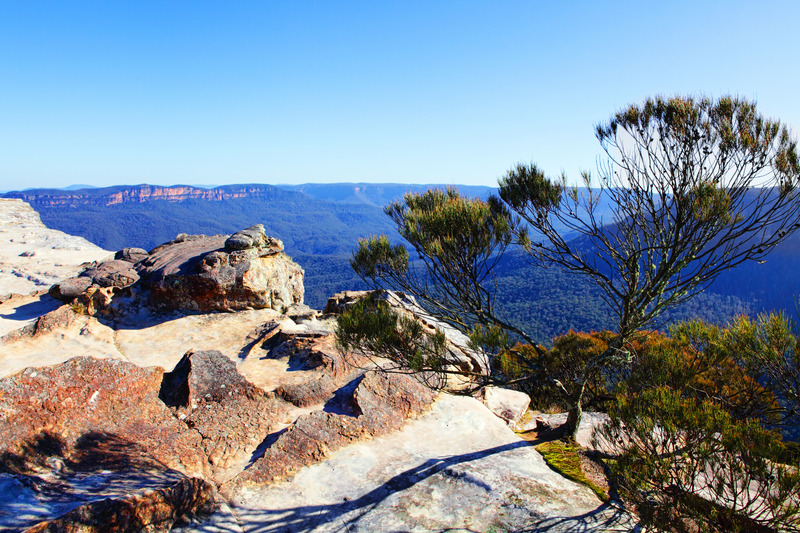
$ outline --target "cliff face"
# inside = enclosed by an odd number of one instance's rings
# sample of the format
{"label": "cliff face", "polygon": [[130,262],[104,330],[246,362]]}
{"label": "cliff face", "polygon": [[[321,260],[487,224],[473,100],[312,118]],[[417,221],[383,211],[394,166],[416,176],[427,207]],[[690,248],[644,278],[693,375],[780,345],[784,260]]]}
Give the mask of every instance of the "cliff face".
{"label": "cliff face", "polygon": [[140,203],[159,200],[175,202],[193,199],[200,199],[210,201],[219,201],[244,198],[263,198],[273,196],[277,190],[274,186],[258,184],[233,185],[207,189],[181,185],[169,186],[159,186],[142,184],[133,186],[119,186],[103,188],[66,191],[62,190],[40,189],[6,193],[4,197],[21,199],[26,202],[34,203],[38,206],[57,207],[71,207],[85,205],[99,205],[106,206],[125,203]]}
{"label": "cliff face", "polygon": [[81,269],[80,265],[85,262],[104,259],[110,256],[111,252],[104,250],[84,239],[45,227],[36,211],[28,204],[16,199],[0,199],[0,296],[10,293],[27,294],[33,291],[44,290],[54,283],[76,275]]}

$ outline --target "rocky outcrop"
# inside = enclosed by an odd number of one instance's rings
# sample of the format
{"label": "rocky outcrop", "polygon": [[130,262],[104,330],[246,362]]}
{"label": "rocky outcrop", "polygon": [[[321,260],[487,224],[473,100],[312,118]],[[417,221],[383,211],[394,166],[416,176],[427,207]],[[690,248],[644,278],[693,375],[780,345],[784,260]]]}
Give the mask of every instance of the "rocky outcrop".
{"label": "rocky outcrop", "polygon": [[114,295],[135,285],[147,290],[150,304],[161,310],[185,310],[194,312],[225,311],[268,308],[283,312],[293,307],[302,306],[304,293],[302,269],[283,252],[283,243],[276,238],[267,236],[262,225],[256,225],[228,236],[180,235],[172,241],[156,248],[149,253],[137,248],[126,248],[117,252],[114,260],[88,264],[79,275],[53,285],[49,292],[52,297],[67,302],[77,301],[89,315],[108,310]]}
{"label": "rocky outcrop", "polygon": [[143,284],[150,290],[151,301],[156,307],[197,311],[229,311],[256,308],[269,308],[281,311],[303,302],[303,270],[283,253],[283,245],[279,240],[265,236],[263,226],[257,225],[230,237],[182,236],[153,250],[147,258],[139,263],[137,268]]}
{"label": "rocky outcrop", "polygon": [[158,367],[142,368],[120,360],[77,357],[57,366],[40,368],[30,368],[0,381],[0,453],[10,456],[24,457],[30,454],[27,447],[43,434],[57,435],[65,451],[72,450],[85,435],[92,433],[112,435],[116,438],[138,443],[142,450],[166,466],[189,475],[207,475],[209,471],[207,459],[201,448],[201,437],[176,418],[158,397],[164,371]]}
{"label": "rocky outcrop", "polygon": [[428,531],[544,531],[549,533],[635,531],[635,523],[614,505],[603,504],[591,490],[561,476],[547,466],[535,448],[515,435],[506,424],[472,397],[444,395],[439,396],[429,413],[407,423],[403,428],[376,439],[354,442],[327,457],[325,461],[302,469],[286,482],[235,487],[231,484],[223,488],[243,529],[249,531],[334,533],[344,531],[362,533],[381,531],[423,532]]}
{"label": "rocky outcrop", "polygon": [[506,421],[513,427],[520,421],[527,411],[531,401],[530,397],[526,394],[522,392],[499,387],[489,386],[484,389],[484,403],[494,414]]}
{"label": "rocky outcrop", "polygon": [[0,199],[0,285],[2,294],[12,293],[25,294],[46,289],[58,281],[75,276],[81,269],[83,263],[108,257],[110,253],[82,238],[73,236],[45,227],[38,214],[24,201],[16,199]]}
{"label": "rocky outcrop", "polygon": [[[469,340],[466,335],[430,315],[417,303],[414,297],[401,292],[391,291],[378,291],[377,296],[385,301],[398,313],[413,317],[427,327],[431,332],[437,330],[443,333],[447,341],[448,349],[446,356],[447,362],[451,370],[488,375],[490,370],[488,357],[483,352],[469,348]],[[372,291],[345,291],[334,295],[328,300],[324,313],[340,313],[348,306],[369,294]],[[452,377],[443,387],[447,389],[461,389],[469,386],[469,382]]]}
{"label": "rocky outcrop", "polygon": [[399,374],[389,374],[379,371],[370,371],[358,382],[348,398],[350,413],[343,414],[321,410],[300,417],[277,439],[253,465],[227,484],[224,489],[230,493],[247,486],[272,483],[293,474],[301,467],[316,463],[324,459],[331,453],[352,442],[384,434],[402,427],[409,417],[415,417],[427,410],[434,398],[434,393],[411,376]]}

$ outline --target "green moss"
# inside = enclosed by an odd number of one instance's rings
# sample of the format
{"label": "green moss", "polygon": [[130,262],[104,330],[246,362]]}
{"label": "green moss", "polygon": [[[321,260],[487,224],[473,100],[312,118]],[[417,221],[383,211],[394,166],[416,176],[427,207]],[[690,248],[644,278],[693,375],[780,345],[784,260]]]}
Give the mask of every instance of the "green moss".
{"label": "green moss", "polygon": [[586,477],[581,467],[581,461],[579,453],[581,448],[573,444],[569,444],[562,441],[549,441],[534,447],[544,458],[549,467],[563,476],[569,479],[582,484],[591,489],[601,500],[605,502],[609,501],[609,496],[606,490],[599,487]]}

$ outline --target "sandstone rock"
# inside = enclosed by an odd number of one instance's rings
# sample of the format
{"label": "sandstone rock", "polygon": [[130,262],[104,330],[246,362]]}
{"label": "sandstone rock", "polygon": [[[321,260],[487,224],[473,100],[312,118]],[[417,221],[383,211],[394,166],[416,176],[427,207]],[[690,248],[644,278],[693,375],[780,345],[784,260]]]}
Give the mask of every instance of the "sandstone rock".
{"label": "sandstone rock", "polygon": [[253,241],[253,246],[243,249],[231,250],[225,246],[227,239],[223,236],[210,237],[202,236],[186,236],[156,248],[136,266],[144,284],[151,290],[151,301],[159,308],[184,309],[194,311],[228,311],[257,308],[269,308],[282,311],[303,301],[303,270],[282,252],[282,243],[263,234],[263,227],[256,226],[248,229],[246,238]]}
{"label": "sandstone rock", "polygon": [[169,487],[144,492],[117,499],[106,499],[81,506],[53,520],[40,523],[26,531],[30,533],[117,533],[143,531],[154,532],[169,532],[176,521],[184,520],[200,514],[209,514],[215,507],[215,489],[213,485],[201,479],[194,478],[182,480]]}
{"label": "sandstone rock", "polygon": [[322,411],[316,411],[298,418],[265,452],[252,466],[225,485],[225,490],[230,494],[245,486],[271,483],[291,475],[301,467],[312,464],[324,459],[331,453],[354,441],[385,434],[402,426],[408,418],[417,416],[427,409],[434,399],[434,393],[410,376],[402,374],[389,374],[378,371],[369,371],[360,381],[352,394],[352,405],[356,416]]}
{"label": "sandstone rock", "polygon": [[369,294],[372,291],[343,291],[336,294],[329,298],[322,313],[339,314],[348,306]]}
{"label": "sandstone rock", "polygon": [[[552,414],[540,413],[534,416],[528,417],[522,422],[517,424],[515,430],[521,432],[535,430],[539,432],[553,432],[558,430],[567,421],[567,413],[556,413]],[[598,427],[608,422],[609,418],[607,414],[599,412],[584,411],[576,438],[576,440],[582,447],[594,450],[607,451],[597,447],[593,441],[594,430]]]}
{"label": "sandstone rock", "polygon": [[245,531],[295,532],[302,531],[319,533],[393,531],[406,532],[449,531],[544,531],[548,533],[634,531],[635,525],[628,514],[600,501],[590,490],[559,475],[549,468],[533,446],[522,440],[478,401],[470,397],[441,394],[430,412],[407,423],[399,430],[374,439],[355,442],[328,456],[325,461],[301,469],[289,480],[270,484],[248,485],[229,493],[231,505]]}
{"label": "sandstone rock", "polygon": [[92,285],[74,300],[77,305],[79,310],[84,313],[93,316],[102,313],[108,312],[111,306],[116,290],[114,287],[100,287],[96,285]]}
{"label": "sandstone rock", "polygon": [[167,466],[190,475],[203,475],[209,472],[206,457],[200,449],[201,436],[175,418],[166,406],[158,398],[163,372],[159,367],[140,368],[130,363],[111,359],[100,360],[87,357],[77,357],[53,367],[31,368],[0,380],[0,452],[24,457],[26,448],[45,432],[58,435],[67,450],[74,448],[80,439],[90,433],[102,433],[139,444],[148,454]]}
{"label": "sandstone rock", "polygon": [[526,394],[522,392],[498,387],[486,387],[484,390],[484,403],[495,415],[506,421],[513,426],[521,419],[526,412],[530,404],[530,397]]}
{"label": "sandstone rock", "polygon": [[139,280],[139,275],[130,262],[119,259],[106,261],[83,271],[79,276],[90,278],[93,283],[101,287],[112,287],[123,288],[128,287]]}
{"label": "sandstone rock", "polygon": [[51,297],[67,302],[71,301],[82,294],[87,289],[92,285],[92,279],[88,277],[79,276],[64,280],[53,285],[52,285],[48,291]]}
{"label": "sandstone rock", "polygon": [[372,367],[368,359],[352,354],[343,354],[336,348],[332,324],[316,321],[309,321],[299,324],[284,320],[279,322],[273,321],[268,324],[270,329],[263,336],[262,347],[269,350],[267,356],[271,359],[286,360],[289,369],[295,372],[304,371],[309,374],[302,380],[283,382],[276,388],[276,393],[285,400],[299,407],[307,407],[329,401],[338,389],[363,373],[365,368]]}
{"label": "sandstone rock", "polygon": [[202,449],[214,469],[214,477],[224,477],[224,470],[236,464],[244,464],[267,435],[271,432],[286,413],[283,403],[269,396],[246,380],[236,369],[234,364],[229,358],[217,351],[190,352],[186,353],[172,372],[164,375],[160,396],[169,405],[176,407],[185,423],[202,436]]}
{"label": "sandstone rock", "polygon": [[136,263],[144,259],[148,256],[148,252],[144,249],[132,247],[127,247],[120,250],[115,254],[114,259],[118,260],[122,260],[131,263]]}
{"label": "sandstone rock", "polygon": [[286,383],[281,385],[276,389],[276,393],[287,402],[299,407],[308,407],[319,404],[332,397],[339,387],[339,383],[329,375],[325,374],[321,374],[318,379],[310,380],[297,383]]}
{"label": "sandstone rock", "polygon": [[55,330],[67,327],[73,323],[76,318],[76,314],[69,305],[63,305],[41,316],[31,323],[2,337],[2,343],[10,343],[21,339],[42,336],[51,333]]}
{"label": "sandstone rock", "polygon": [[26,203],[18,199],[9,199],[1,198],[0,203],[0,292],[5,293],[27,294],[47,288],[59,281],[76,276],[81,269],[81,264],[87,261],[105,259],[111,254],[80,237],[73,236],[45,227],[38,214]]}
{"label": "sandstone rock", "polygon": [[229,251],[243,250],[251,248],[257,248],[265,250],[271,250],[273,254],[284,250],[283,244],[280,240],[266,236],[263,225],[258,224],[237,232],[230,236],[225,242],[225,248]]}

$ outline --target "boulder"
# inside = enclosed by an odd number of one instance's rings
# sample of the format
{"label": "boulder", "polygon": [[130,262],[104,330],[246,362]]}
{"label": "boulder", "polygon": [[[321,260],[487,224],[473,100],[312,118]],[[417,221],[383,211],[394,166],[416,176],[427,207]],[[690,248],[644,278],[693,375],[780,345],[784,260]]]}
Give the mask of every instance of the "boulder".
{"label": "boulder", "polygon": [[529,396],[523,392],[497,387],[489,386],[484,389],[484,402],[489,410],[512,426],[522,419],[528,409],[531,400]]}
{"label": "boulder", "polygon": [[148,256],[148,252],[144,249],[131,247],[127,247],[120,250],[115,254],[114,259],[119,260],[125,261],[131,263],[136,263],[144,259]]}
{"label": "boulder", "polygon": [[242,376],[229,358],[217,351],[188,351],[172,372],[165,374],[159,395],[167,404],[174,407],[188,426],[200,433],[202,450],[209,459],[215,478],[225,475],[224,470],[236,464],[244,464],[263,440],[286,415],[285,404],[253,385]]}
{"label": "boulder", "polygon": [[79,276],[91,279],[92,283],[102,287],[108,287],[125,288],[130,286],[139,280],[139,275],[129,261],[114,259],[116,260],[106,261],[83,271]]}
{"label": "boulder", "polygon": [[283,251],[283,243],[279,240],[272,237],[267,237],[263,225],[258,224],[246,229],[238,231],[229,237],[225,242],[225,248],[230,251],[243,250],[254,248],[259,248],[267,250],[272,250],[274,254]]}
{"label": "boulder", "polygon": [[79,296],[92,285],[92,278],[79,276],[61,281],[51,286],[48,292],[51,297],[62,301],[69,302]]}
{"label": "boulder", "polygon": [[[157,308],[178,309],[205,312],[268,308],[283,311],[303,302],[303,270],[282,252],[283,244],[276,239],[265,236],[261,225],[250,228],[226,245],[230,239],[223,236],[182,236],[153,250],[146,259],[137,264],[137,270],[145,286],[150,289],[150,300]],[[252,243],[250,247],[236,249],[248,243]]]}

